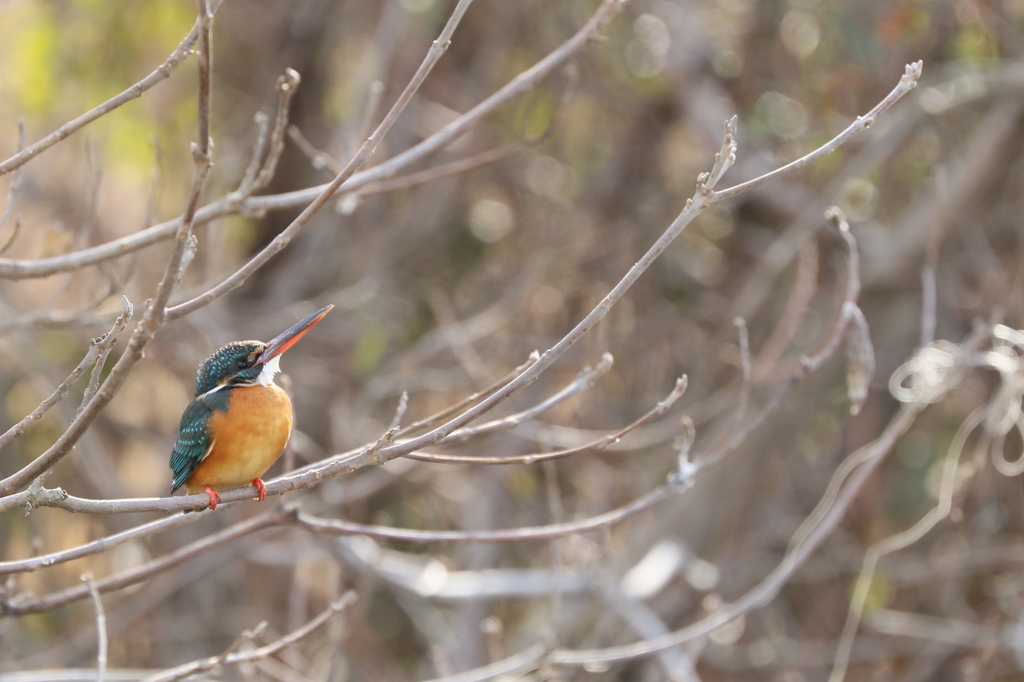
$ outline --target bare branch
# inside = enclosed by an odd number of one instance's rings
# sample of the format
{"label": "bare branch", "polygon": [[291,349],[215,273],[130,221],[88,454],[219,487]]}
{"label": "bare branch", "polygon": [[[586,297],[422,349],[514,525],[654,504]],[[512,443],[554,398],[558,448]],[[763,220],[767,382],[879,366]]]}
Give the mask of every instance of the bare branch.
{"label": "bare branch", "polygon": [[[389,178],[408,166],[429,156],[463,135],[501,105],[531,89],[554,70],[569,60],[585,45],[597,36],[602,28],[622,9],[628,0],[606,0],[580,31],[535,65],[520,74],[504,87],[421,143],[385,162],[364,172],[354,174],[337,188],[335,194],[353,191],[371,182]],[[15,279],[44,276],[75,269],[120,256],[170,238],[178,229],[181,219],[174,219],[109,243],[57,257],[29,260],[0,259],[0,277]],[[330,184],[277,195],[249,197],[239,204],[231,197],[219,199],[196,212],[196,224],[201,225],[223,216],[240,212],[257,215],[265,211],[306,205],[324,193]]]}
{"label": "bare branch", "polygon": [[499,530],[477,531],[435,531],[394,528],[355,523],[341,520],[321,518],[300,512],[295,516],[294,524],[309,531],[327,535],[360,535],[373,538],[395,540],[416,543],[451,542],[519,542],[547,540],[601,529],[620,522],[645,510],[672,496],[680,487],[675,481],[670,481],[664,485],[649,492],[623,507],[588,518],[570,522],[556,523],[541,526]]}
{"label": "bare branch", "polygon": [[[2,229],[11,214],[12,207],[22,180],[21,168],[19,167],[16,172],[14,179],[9,187],[7,196],[3,212],[0,216],[0,229]],[[19,119],[18,124],[18,153],[24,151],[26,137],[24,120]],[[3,254],[14,242],[20,229],[20,220],[17,220],[13,232],[7,243],[0,247],[0,254]]]}
{"label": "bare branch", "polygon": [[384,180],[368,183],[361,189],[357,193],[361,196],[400,190],[464,173],[505,158],[523,149],[522,145],[518,143],[512,143],[461,159],[406,175]]}
{"label": "bare branch", "polygon": [[818,247],[814,239],[807,239],[801,247],[794,284],[784,310],[770,337],[762,346],[756,358],[755,375],[759,380],[781,356],[796,334],[808,310],[816,289],[819,261]]}
{"label": "bare branch", "polygon": [[230,649],[220,655],[196,661],[144,678],[143,682],[172,682],[197,673],[209,671],[224,665],[232,665],[264,659],[300,641],[311,634],[328,621],[332,616],[348,607],[356,601],[356,593],[348,592],[335,601],[324,611],[298,629],[265,646],[248,651],[234,651]]}
{"label": "bare branch", "polygon": [[827,536],[833,531],[871,473],[893,446],[895,442],[911,425],[918,410],[904,407],[889,424],[879,438],[858,451],[867,454],[864,464],[851,477],[829,512],[802,543],[793,548],[770,574],[745,595],[694,623],[668,635],[627,645],[587,650],[556,650],[550,654],[549,662],[560,665],[584,665],[590,663],[608,663],[646,656],[704,635],[739,616],[770,601]]}
{"label": "bare branch", "polygon": [[845,216],[838,207],[832,207],[826,213],[826,218],[833,223],[847,247],[847,285],[844,299],[838,313],[837,323],[832,326],[832,330],[815,354],[803,358],[802,362],[811,371],[815,370],[830,357],[844,336],[848,322],[854,314],[853,310],[859,297],[861,287],[860,280],[860,266],[859,253]]}
{"label": "bare branch", "polygon": [[101,386],[55,443],[26,467],[0,481],[0,495],[10,494],[50,468],[66,455],[92,422],[113,397],[134,365],[142,356],[144,348],[166,321],[165,306],[172,292],[189,239],[199,200],[210,166],[209,108],[210,34],[212,19],[206,0],[197,0],[199,43],[198,131],[199,141],[193,145],[194,170],[185,210],[175,237],[175,245],[153,299],[148,309],[134,331],[125,350]]}
{"label": "bare branch", "polygon": [[414,452],[404,456],[408,459],[437,463],[491,465],[527,464],[563,458],[589,450],[599,451],[619,442],[624,436],[657,417],[663,415],[684,394],[687,384],[686,375],[678,379],[671,393],[635,421],[618,431],[581,446],[556,451],[501,457],[479,456],[465,456],[437,453]]}
{"label": "bare branch", "polygon": [[283,75],[278,78],[277,87],[280,94],[277,115],[271,136],[268,156],[251,189],[247,194],[262,189],[270,183],[276,171],[277,165],[284,148],[284,136],[287,125],[291,101],[301,81],[299,73],[288,67]]}
{"label": "bare branch", "polygon": [[[95,588],[101,593],[118,590],[145,580],[156,574],[170,569],[210,549],[263,529],[279,525],[296,511],[294,505],[283,505],[194,542],[164,556],[118,574],[96,581]],[[0,613],[7,616],[41,612],[88,597],[89,590],[84,584],[57,592],[38,599],[32,599],[27,595],[16,596],[0,604]]]}
{"label": "bare branch", "polygon": [[551,409],[572,397],[590,388],[597,379],[611,369],[613,362],[612,354],[605,352],[596,367],[585,366],[580,372],[575,380],[556,393],[545,400],[530,408],[506,417],[472,427],[463,428],[453,432],[446,437],[438,441],[438,443],[449,443],[455,441],[463,441],[472,437],[497,430],[511,429],[523,422]]}
{"label": "bare branch", "polygon": [[97,590],[91,575],[85,574],[82,579],[86,586],[92,602],[96,618],[97,640],[97,663],[96,682],[104,682],[106,671],[108,642],[107,635],[106,618],[101,597]]}
{"label": "bare branch", "polygon": [[438,678],[430,682],[473,682],[491,679],[510,670],[520,672],[537,668],[542,665],[591,666],[626,661],[651,655],[702,637],[734,619],[770,601],[827,536],[834,530],[861,488],[895,442],[911,425],[919,409],[904,405],[879,438],[852,455],[865,463],[859,467],[812,532],[790,550],[779,565],[757,585],[737,600],[720,608],[697,622],[668,634],[625,645],[594,649],[558,649],[548,652],[540,644],[507,659],[453,676]]}
{"label": "bare branch", "polygon": [[[515,378],[455,418],[423,435],[383,447],[371,445],[358,450],[338,455],[290,473],[271,482],[267,487],[267,494],[281,494],[286,491],[313,486],[325,479],[402,456],[439,442],[492,408],[520,388],[531,383],[605,316],[610,309],[671,242],[714,197],[709,181],[722,175],[735,155],[735,143],[731,125],[727,126],[722,148],[716,158],[714,174],[702,174],[698,181],[697,190],[673,223],[593,310],[573,330]],[[117,513],[146,510],[170,511],[203,508],[206,496],[198,495],[158,500],[122,500],[102,502],[72,498],[62,491],[44,490],[0,499],[0,511],[31,503],[99,513]],[[850,313],[845,304],[830,334],[816,354],[803,360],[805,371],[814,370],[830,356],[842,338]],[[855,302],[860,289],[856,249],[844,219],[837,211],[832,216],[849,248],[849,267],[846,302]],[[74,424],[48,452],[39,458],[34,466],[40,466],[53,457],[60,458],[76,437]],[[240,489],[221,495],[225,503],[247,498],[248,490]],[[0,494],[12,492],[11,479],[0,481]],[[32,479],[23,473],[15,481]],[[116,365],[111,376],[118,370]]]}
{"label": "bare branch", "polygon": [[257,111],[254,116],[254,122],[256,126],[256,139],[250,161],[235,194],[246,195],[255,184],[256,178],[262,167],[268,141],[269,131],[268,127],[269,123],[268,116],[261,111]]}
{"label": "bare branch", "polygon": [[88,351],[83,359],[67,378],[35,410],[10,428],[0,436],[0,449],[24,433],[26,429],[39,420],[50,409],[64,398],[71,387],[91,364],[98,362],[99,357],[105,358],[116,342],[118,334],[122,332],[132,316],[133,308],[126,298],[122,297],[123,301],[122,311],[109,331],[93,340]]}
{"label": "bare branch", "polygon": [[400,430],[397,435],[401,436],[436,423],[495,391],[513,379],[539,359],[539,354],[535,350],[526,361],[514,369],[508,374],[485,388],[472,394],[439,412],[410,424]]}
{"label": "bare branch", "polygon": [[[18,168],[36,156],[94,121],[126,103],[141,96],[144,92],[170,76],[173,72],[188,56],[199,35],[199,26],[198,22],[165,61],[145,78],[112,98],[63,125],[55,131],[6,160],[0,163],[0,176]],[[215,5],[219,6],[219,1],[215,0]]]}
{"label": "bare branch", "polygon": [[827,143],[806,155],[775,170],[743,183],[713,193],[712,201],[717,201],[746,191],[794,171],[830,153],[859,132],[872,125],[876,119],[909,92],[915,88],[922,72],[924,62],[918,61],[907,65],[904,75],[894,89],[865,115],[860,116],[843,131]]}
{"label": "bare branch", "polygon": [[288,135],[300,150],[304,154],[309,158],[314,169],[321,170],[326,170],[335,175],[339,174],[342,169],[341,164],[325,152],[317,148],[306,138],[298,127],[291,124],[288,128]]}
{"label": "bare branch", "polygon": [[339,187],[368,160],[410,101],[435,64],[440,60],[450,43],[451,37],[472,0],[459,0],[448,21],[411,80],[383,120],[339,174],[333,179],[293,221],[253,258],[222,282],[201,295],[167,310],[168,319],[177,319],[207,305],[221,296],[240,286],[257,270],[288,245],[323,205],[327,203]]}
{"label": "bare branch", "polygon": [[15,221],[13,230],[6,243],[0,246],[0,255],[6,252],[14,243],[20,233],[22,222],[20,215]]}
{"label": "bare branch", "polygon": [[163,518],[69,549],[26,559],[0,562],[0,575],[28,572],[103,552],[114,547],[166,530],[194,522],[206,517],[210,510],[187,514],[180,514]]}

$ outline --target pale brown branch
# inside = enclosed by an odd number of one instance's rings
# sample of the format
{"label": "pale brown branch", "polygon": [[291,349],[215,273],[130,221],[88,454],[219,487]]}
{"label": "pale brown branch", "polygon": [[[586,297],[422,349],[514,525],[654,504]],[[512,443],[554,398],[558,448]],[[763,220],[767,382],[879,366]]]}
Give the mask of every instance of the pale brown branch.
{"label": "pale brown branch", "polygon": [[235,193],[241,196],[247,195],[255,184],[256,178],[262,167],[268,141],[269,129],[269,120],[267,115],[261,111],[257,111],[253,118],[256,126],[256,138],[249,164]]}
{"label": "pale brown branch", "polygon": [[185,525],[201,519],[208,515],[209,510],[188,514],[180,514],[159,519],[70,549],[25,559],[0,562],[0,575],[28,572],[82,558],[90,555],[104,552],[119,545],[170,529]]}
{"label": "pale brown branch", "polygon": [[[478,124],[487,116],[511,99],[532,89],[556,69],[564,64],[589,42],[599,38],[602,30],[628,4],[629,0],[605,0],[584,26],[574,35],[536,64],[519,74],[514,79],[480,103],[419,144],[358,176],[353,176],[351,184],[347,183],[337,190],[342,193],[353,191],[357,182],[361,186],[371,181],[381,180],[394,176],[397,172],[415,162],[421,160],[446,147]],[[302,205],[317,196],[327,185],[270,196],[252,197],[246,201],[246,208],[272,210]]]}
{"label": "pale brown branch", "polygon": [[0,248],[0,255],[6,252],[14,243],[20,233],[22,224],[21,216],[15,219],[14,227],[11,234],[8,239]]}
{"label": "pale brown branch", "polygon": [[860,450],[867,455],[865,462],[850,478],[833,505],[803,542],[794,547],[777,567],[757,585],[741,597],[694,623],[664,636],[626,645],[586,650],[556,650],[549,655],[548,662],[558,665],[585,665],[589,663],[609,663],[634,659],[652,654],[670,647],[679,645],[705,635],[724,624],[771,601],[825,538],[831,534],[870,475],[894,445],[896,440],[909,428],[919,410],[904,406],[888,425],[880,437]]}
{"label": "pale brown branch", "polygon": [[375,182],[370,182],[356,192],[359,196],[395,191],[407,188],[464,173],[505,158],[523,149],[522,145],[518,143],[512,143],[461,159],[406,175]]}
{"label": "pale brown branch", "polygon": [[[295,506],[284,505],[210,535],[161,557],[115,575],[96,581],[95,588],[101,593],[117,590],[143,581],[154,575],[172,568],[213,548],[258,531],[281,524],[295,512]],[[23,595],[16,596],[0,604],[0,613],[6,616],[21,615],[49,610],[88,597],[89,591],[85,585],[79,585],[36,599]]]}
{"label": "pale brown branch", "polygon": [[[212,19],[206,0],[197,0],[199,43],[201,51],[198,57],[199,64],[198,129],[199,141],[193,144],[194,170],[185,210],[175,236],[175,245],[152,301],[133,333],[124,352],[100,387],[54,444],[32,462],[14,474],[0,481],[0,495],[9,495],[49,469],[67,454],[104,407],[110,402],[133,367],[142,357],[144,348],[166,321],[165,308],[179,274],[181,262],[188,244],[201,193],[208,175],[210,166],[209,110],[210,42],[209,37]],[[4,501],[0,499],[0,507],[4,507]]]}
{"label": "pale brown branch", "polygon": [[784,310],[770,337],[762,346],[756,358],[755,369],[755,376],[759,379],[765,376],[793,340],[808,310],[816,289],[819,265],[819,253],[816,241],[812,238],[806,240],[800,250],[795,280]]}
{"label": "pale brown branch", "polygon": [[[14,179],[9,187],[7,196],[3,212],[0,216],[0,229],[2,229],[9,217],[19,188],[22,180],[22,174],[20,166],[16,171]],[[19,118],[18,125],[18,153],[22,152],[25,147],[25,141],[26,137],[24,120]],[[12,235],[8,240],[0,249],[0,255],[7,251],[14,242],[20,229],[20,220],[17,220]]]}
{"label": "pale brown branch", "polygon": [[526,673],[540,667],[549,648],[542,644],[537,644],[517,654],[482,667],[456,674],[435,678],[428,682],[481,682],[495,678],[513,678],[522,677]]}
{"label": "pale brown branch", "polygon": [[[758,428],[770,414],[774,413],[784,397],[805,376],[819,367],[833,355],[844,335],[857,304],[860,291],[859,266],[859,254],[856,243],[842,214],[838,209],[830,209],[827,215],[837,228],[847,248],[847,262],[846,285],[832,323],[818,349],[810,356],[804,356],[785,382],[775,390],[774,394],[756,415],[746,420],[734,419],[732,426],[715,441],[696,461],[697,470],[716,464],[734,451],[754,429]],[[740,408],[744,408],[746,401],[745,394],[749,393],[751,386],[748,351],[747,350],[744,375],[740,393]],[[741,336],[741,352],[743,342]]]}
{"label": "pale brown branch", "polygon": [[416,430],[427,427],[440,421],[493,392],[513,379],[539,359],[539,353],[533,352],[525,362],[514,369],[509,373],[489,386],[468,396],[454,404],[434,414],[419,420],[401,428],[397,435],[401,436],[406,435]]}
{"label": "pale brown branch", "polygon": [[104,682],[107,664],[108,637],[106,623],[106,617],[101,597],[90,574],[86,574],[81,577],[89,593],[95,614],[97,635],[97,663],[96,682]]}
{"label": "pale brown branch", "polygon": [[[376,448],[372,445],[337,455],[269,482],[267,494],[282,494],[287,491],[315,486],[323,480],[402,456],[437,443],[486,412],[521,388],[531,383],[605,316],[611,308],[686,226],[708,205],[714,195],[711,182],[721,177],[735,157],[735,117],[727,124],[725,138],[711,173],[702,174],[698,180],[697,190],[676,219],[598,305],[570,332],[515,378],[461,414],[429,432],[402,442]],[[122,513],[128,511],[170,511],[203,508],[209,500],[203,494],[177,498],[98,501],[70,497],[61,490],[32,491],[26,491],[0,499],[0,511],[32,503],[97,513]],[[844,305],[837,324],[817,354],[804,359],[805,370],[815,369],[830,356],[841,339],[849,314]],[[860,288],[855,251],[851,250],[846,300],[855,300]],[[223,502],[232,502],[248,498],[251,492],[248,488],[224,492]],[[63,443],[74,429],[75,423],[51,450],[70,446]],[[839,220],[840,234],[852,245],[852,239]],[[9,482],[0,482],[0,494],[11,493]],[[599,11],[591,23],[602,16]]]}
{"label": "pale brown branch", "polygon": [[753,179],[725,189],[713,192],[713,202],[741,193],[799,169],[812,162],[832,152],[855,135],[873,124],[877,118],[909,92],[915,88],[922,72],[924,62],[918,61],[907,65],[904,75],[893,90],[866,114],[860,116],[836,137],[808,154],[770,172]]}
{"label": "pale brown branch", "polygon": [[454,431],[444,438],[437,441],[439,443],[447,443],[455,441],[463,441],[475,436],[499,430],[505,430],[513,428],[521,423],[555,407],[572,397],[590,388],[597,379],[611,369],[613,362],[612,354],[605,352],[596,367],[585,366],[573,381],[562,389],[543,401],[527,409],[509,416],[474,426],[460,429]]}
{"label": "pale brown branch", "polygon": [[[393,158],[366,171],[353,174],[334,193],[355,191],[371,182],[387,179],[408,166],[433,154],[463,135],[501,105],[531,89],[554,70],[572,58],[585,44],[599,35],[600,31],[629,0],[606,0],[580,31],[531,68],[521,73],[508,84],[427,139]],[[130,253],[167,239],[174,235],[180,224],[180,219],[173,219],[111,242],[60,256],[38,259],[0,259],[0,277],[11,279],[42,277],[83,267]],[[267,211],[302,206],[317,198],[329,185],[320,186],[283,194],[249,197],[240,202],[235,196],[225,197],[197,210],[195,224],[202,225],[218,218],[240,212],[257,215]]]}
{"label": "pale brown branch", "polygon": [[[541,526],[489,531],[435,531],[393,528],[322,518],[298,512],[296,504],[288,504],[232,526],[140,566],[98,581],[95,585],[100,592],[118,590],[150,578],[210,549],[263,529],[279,525],[292,525],[316,533],[330,535],[356,535],[418,543],[447,542],[518,542],[547,540],[600,529],[616,524],[650,508],[677,493],[683,483],[671,476],[664,485],[617,509],[584,519]],[[25,595],[17,596],[2,603],[2,614],[16,616],[48,610],[83,598],[89,594],[83,585],[54,593],[34,600]]]}
{"label": "pale brown branch", "polygon": [[300,512],[294,518],[294,525],[315,533],[343,536],[352,535],[414,543],[463,542],[501,543],[551,540],[557,538],[602,529],[620,522],[652,507],[676,493],[680,487],[676,481],[671,480],[664,485],[649,492],[625,506],[588,518],[570,522],[556,523],[540,526],[498,530],[468,531],[439,531],[393,528],[318,517]]}
{"label": "pale brown branch", "polygon": [[[911,527],[872,544],[865,554],[860,573],[855,584],[848,611],[837,649],[829,682],[842,682],[849,662],[854,640],[862,618],[877,565],[881,558],[919,541],[950,513],[957,486],[957,477],[960,458],[966,443],[972,432],[984,421],[984,407],[977,409],[960,425],[949,446],[943,463],[941,480],[937,503]],[[911,404],[904,408],[913,406],[920,410],[925,403]],[[815,511],[827,509],[825,500]],[[834,477],[835,480],[846,473],[841,469]],[[865,461],[860,467],[869,466]],[[835,485],[830,480],[830,488]]]}
{"label": "pale brown branch", "polygon": [[83,359],[65,380],[31,413],[10,428],[0,436],[0,449],[21,435],[50,409],[64,398],[72,386],[90,365],[98,362],[98,358],[105,358],[116,342],[118,334],[122,332],[132,316],[133,308],[124,296],[122,311],[109,331],[93,340],[88,351]]}
{"label": "pale brown branch", "polygon": [[299,628],[271,643],[252,650],[234,651],[232,647],[220,655],[198,660],[145,678],[141,682],[172,682],[197,673],[209,671],[224,665],[232,665],[265,659],[298,642],[311,634],[324,624],[333,616],[355,602],[357,595],[353,592],[347,592],[339,599],[335,601],[325,610]]}
{"label": "pale brown branch", "polygon": [[246,194],[262,189],[270,183],[276,171],[277,165],[284,148],[284,136],[288,121],[290,104],[301,81],[299,74],[293,69],[287,68],[284,74],[278,78],[277,88],[280,93],[276,120],[271,134],[269,151],[265,162],[252,186]]}
{"label": "pale brown branch", "polygon": [[[532,382],[608,314],[611,308],[681,232],[707,205],[712,194],[713,185],[735,159],[735,133],[736,117],[727,122],[722,148],[716,156],[712,172],[699,175],[696,191],[677,218],[639,260],[585,318],[572,330],[549,350],[542,354],[539,360],[502,388],[457,417],[427,433],[413,439],[382,448],[374,456],[385,461],[440,442],[454,432],[494,407],[518,390]],[[362,466],[366,455],[358,455],[354,458],[325,467],[324,472],[333,470],[334,466]]]}
{"label": "pale brown branch", "polygon": [[847,249],[847,281],[845,295],[837,315],[837,321],[831,328],[831,332],[823,341],[817,352],[802,359],[802,363],[811,371],[815,370],[830,357],[843,338],[861,290],[859,253],[845,216],[838,207],[832,207],[826,211],[825,217],[835,226]]}
{"label": "pale brown branch", "polygon": [[405,455],[406,459],[436,463],[453,464],[502,465],[517,464],[527,464],[563,458],[586,451],[601,451],[613,444],[617,444],[623,437],[657,417],[663,415],[684,394],[687,384],[687,380],[684,374],[676,383],[671,393],[635,421],[620,430],[580,446],[554,451],[502,457],[480,456],[467,456],[438,453],[415,452]]}
{"label": "pale brown branch", "polygon": [[197,297],[168,309],[167,314],[169,319],[176,319],[195,311],[245,283],[251,275],[278,253],[288,246],[310,220],[331,198],[337,189],[368,161],[381,141],[407,106],[427,76],[446,51],[450,43],[451,37],[472,0],[459,0],[440,35],[434,42],[416,73],[382,121],[344,168],[306,207],[292,222],[255,256],[219,284]]}
{"label": "pale brown branch", "polygon": [[[18,168],[33,158],[99,118],[109,113],[124,104],[140,96],[146,91],[170,76],[173,72],[188,56],[199,35],[199,26],[198,22],[165,61],[146,77],[114,97],[62,125],[55,131],[6,160],[0,163],[0,176]],[[216,5],[221,4],[215,0]]]}
{"label": "pale brown branch", "polygon": [[325,152],[317,148],[306,138],[298,127],[291,124],[288,128],[288,135],[293,141],[302,153],[308,157],[314,169],[321,170],[326,170],[335,175],[339,174],[342,169],[341,164]]}
{"label": "pale brown branch", "polygon": [[888,609],[879,609],[872,612],[868,620],[871,627],[878,632],[883,634],[922,639],[932,642],[941,642],[955,646],[974,647],[988,649],[1006,643],[1005,637],[996,629],[968,622]]}

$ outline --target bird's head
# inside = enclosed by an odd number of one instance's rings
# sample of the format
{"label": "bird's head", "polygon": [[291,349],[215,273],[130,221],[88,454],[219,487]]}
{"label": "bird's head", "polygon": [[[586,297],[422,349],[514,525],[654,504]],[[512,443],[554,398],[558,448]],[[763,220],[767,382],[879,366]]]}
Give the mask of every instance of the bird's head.
{"label": "bird's head", "polygon": [[329,305],[299,322],[267,343],[256,341],[241,341],[229,343],[221,348],[203,362],[198,369],[195,395],[198,396],[225,387],[260,385],[268,386],[273,383],[274,375],[278,373],[280,356],[294,344],[332,309],[334,305]]}

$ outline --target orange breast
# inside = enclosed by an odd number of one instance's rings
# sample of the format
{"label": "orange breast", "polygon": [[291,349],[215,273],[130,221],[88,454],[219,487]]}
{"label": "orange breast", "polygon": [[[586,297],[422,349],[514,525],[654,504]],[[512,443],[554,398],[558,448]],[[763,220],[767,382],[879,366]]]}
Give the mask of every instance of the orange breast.
{"label": "orange breast", "polygon": [[264,474],[280,456],[288,440],[292,425],[292,409],[290,399],[280,387],[256,385],[230,389],[228,409],[224,412],[218,411],[211,415],[209,426],[214,441],[210,452],[184,484],[190,494],[202,492],[206,485],[219,491],[247,485]]}

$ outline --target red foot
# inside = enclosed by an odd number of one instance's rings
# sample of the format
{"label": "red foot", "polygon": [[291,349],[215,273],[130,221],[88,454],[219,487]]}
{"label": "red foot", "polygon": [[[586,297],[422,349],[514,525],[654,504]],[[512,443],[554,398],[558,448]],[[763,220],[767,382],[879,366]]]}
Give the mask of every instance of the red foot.
{"label": "red foot", "polygon": [[220,501],[220,496],[210,485],[205,486],[205,491],[209,497],[210,500],[209,505],[209,509],[213,510],[217,508],[217,506]]}
{"label": "red foot", "polygon": [[257,494],[256,501],[263,501],[266,497],[266,484],[259,478],[257,478],[252,481],[252,485],[257,488]]}

